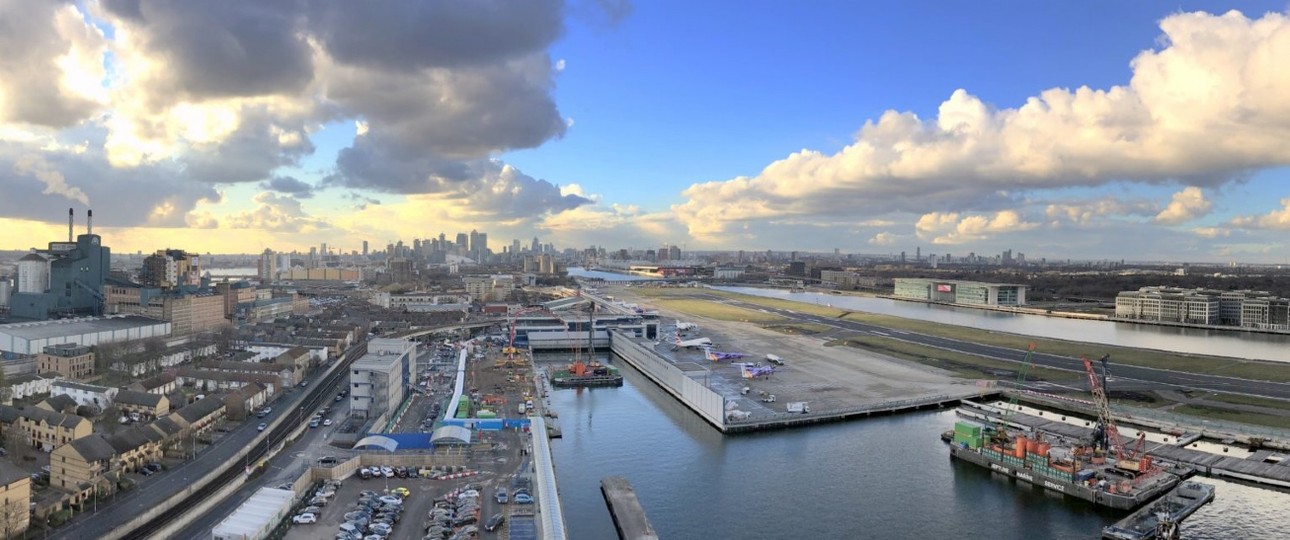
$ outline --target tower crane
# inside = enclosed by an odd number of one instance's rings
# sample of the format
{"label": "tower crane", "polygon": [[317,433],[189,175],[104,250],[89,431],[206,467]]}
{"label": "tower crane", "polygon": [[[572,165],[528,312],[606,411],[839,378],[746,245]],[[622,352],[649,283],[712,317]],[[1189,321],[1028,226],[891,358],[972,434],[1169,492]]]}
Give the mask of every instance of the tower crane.
{"label": "tower crane", "polygon": [[1017,383],[1018,391],[1013,393],[1008,405],[1003,413],[999,418],[996,430],[997,436],[1001,441],[1005,441],[1011,438],[1008,434],[1008,422],[1018,407],[1020,387],[1024,384],[1029,371],[1033,364],[1031,359],[1036,347],[1035,343],[1031,342],[1022,361],[1022,366],[1018,373]]}

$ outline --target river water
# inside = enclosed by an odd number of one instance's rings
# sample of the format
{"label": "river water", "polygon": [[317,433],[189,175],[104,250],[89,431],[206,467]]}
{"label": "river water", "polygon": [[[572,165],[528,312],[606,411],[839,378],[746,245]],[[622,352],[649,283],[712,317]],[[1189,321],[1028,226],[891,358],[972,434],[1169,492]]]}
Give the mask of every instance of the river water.
{"label": "river water", "polygon": [[[1002,477],[973,465],[951,461],[947,447],[937,437],[956,420],[952,411],[923,412],[725,438],[620,360],[626,382],[622,388],[555,390],[548,395],[564,437],[551,443],[570,539],[609,539],[617,537],[598,486],[602,476],[627,476],[660,537],[668,540],[779,539],[1093,539],[1120,515]],[[1183,537],[1190,539],[1285,538],[1290,528],[1290,494],[1206,478],[1199,479],[1218,486],[1216,500],[1185,522]]]}

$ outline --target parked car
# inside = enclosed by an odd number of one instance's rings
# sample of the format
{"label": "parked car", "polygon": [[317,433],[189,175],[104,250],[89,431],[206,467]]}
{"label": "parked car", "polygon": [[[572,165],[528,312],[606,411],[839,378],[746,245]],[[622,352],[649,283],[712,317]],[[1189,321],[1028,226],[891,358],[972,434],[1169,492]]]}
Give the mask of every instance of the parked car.
{"label": "parked car", "polygon": [[333,421],[332,420],[328,418],[323,420],[323,426],[329,426],[333,425]]}
{"label": "parked car", "polygon": [[535,501],[530,494],[524,493],[517,493],[514,497],[514,502],[518,504],[531,504]]}
{"label": "parked car", "polygon": [[393,505],[402,505],[402,498],[394,495],[385,495],[378,499],[381,503]]}
{"label": "parked car", "polygon": [[408,488],[400,486],[393,489],[391,492],[405,498],[410,496],[411,492]]}
{"label": "parked car", "polygon": [[267,423],[262,422],[258,425],[257,430],[262,432],[263,431],[267,428]]}
{"label": "parked car", "polygon": [[507,491],[505,487],[498,487],[496,493],[496,502],[500,504],[506,504],[508,501],[508,495]]}
{"label": "parked car", "polygon": [[266,407],[262,409],[257,413],[257,417],[263,418],[272,413],[272,408],[270,407]]}
{"label": "parked car", "polygon": [[311,524],[317,522],[317,518],[316,514],[310,513],[304,513],[297,515],[292,518],[293,523],[298,524]]}
{"label": "parked car", "polygon": [[326,456],[318,459],[318,463],[321,465],[334,465],[338,463],[338,458],[331,456]]}
{"label": "parked car", "polygon": [[486,522],[484,526],[485,530],[490,532],[499,528],[505,522],[505,515],[498,513],[491,516]]}
{"label": "parked car", "polygon": [[382,466],[380,470],[385,478],[395,478],[395,472],[393,468],[388,466]]}
{"label": "parked car", "polygon": [[309,422],[309,427],[312,428],[317,428],[321,424],[320,420],[316,417]]}

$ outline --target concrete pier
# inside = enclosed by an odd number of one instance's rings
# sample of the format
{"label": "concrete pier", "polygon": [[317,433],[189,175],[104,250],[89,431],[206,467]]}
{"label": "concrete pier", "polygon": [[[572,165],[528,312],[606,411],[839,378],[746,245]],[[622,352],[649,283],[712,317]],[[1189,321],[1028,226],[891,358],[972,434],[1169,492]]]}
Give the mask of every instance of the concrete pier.
{"label": "concrete pier", "polygon": [[658,535],[654,532],[630,482],[624,477],[611,476],[601,479],[601,489],[617,531],[620,540],[658,540]]}

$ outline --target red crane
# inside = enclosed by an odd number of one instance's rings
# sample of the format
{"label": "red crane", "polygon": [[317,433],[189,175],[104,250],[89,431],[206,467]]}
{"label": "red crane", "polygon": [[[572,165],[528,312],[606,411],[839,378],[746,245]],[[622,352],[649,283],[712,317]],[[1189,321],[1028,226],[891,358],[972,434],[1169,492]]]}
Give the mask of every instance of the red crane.
{"label": "red crane", "polygon": [[[1083,361],[1092,394],[1099,413],[1099,427],[1104,445],[1108,450],[1113,450],[1117,459],[1116,467],[1124,470],[1147,474],[1152,470],[1150,457],[1145,454],[1145,433],[1141,433],[1133,447],[1126,447],[1121,440],[1119,432],[1110,409],[1109,401],[1102,383],[1097,374],[1092,361],[1083,356]],[[1095,431],[1094,444],[1096,448],[1099,437]],[[1109,357],[1103,356],[1103,363]]]}

